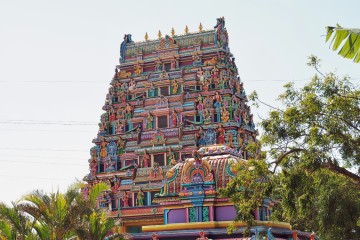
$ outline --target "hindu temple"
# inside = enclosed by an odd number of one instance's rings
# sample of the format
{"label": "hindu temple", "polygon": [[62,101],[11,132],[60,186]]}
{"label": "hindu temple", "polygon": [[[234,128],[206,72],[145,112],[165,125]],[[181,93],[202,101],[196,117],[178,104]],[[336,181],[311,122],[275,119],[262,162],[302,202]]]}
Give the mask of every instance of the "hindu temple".
{"label": "hindu temple", "polygon": [[[147,33],[144,41],[134,42],[131,34],[125,34],[120,47],[120,58],[110,85],[101,116],[97,135],[93,140],[94,146],[90,149],[89,174],[83,178],[90,185],[100,181],[108,182],[112,189],[103,193],[98,203],[109,216],[113,217],[129,239],[199,239],[245,239],[242,234],[246,224],[239,222],[235,224],[239,229],[228,236],[226,228],[233,220],[236,214],[234,204],[228,199],[219,197],[217,190],[225,186],[236,174],[234,166],[252,156],[246,150],[247,145],[256,140],[257,133],[244,88],[244,84],[240,79],[234,56],[230,53],[228,32],[225,27],[225,18],[218,18],[213,29],[204,30],[201,23],[197,32],[192,32],[186,27],[184,33],[177,35],[173,28],[169,35],[162,36],[160,31],[156,40],[150,40]],[[271,239],[314,239],[310,234],[291,230],[290,224],[286,223],[268,221],[274,203],[269,199],[265,199],[262,206],[254,210],[256,223],[251,229],[252,235],[251,239],[260,239],[261,233]]]}

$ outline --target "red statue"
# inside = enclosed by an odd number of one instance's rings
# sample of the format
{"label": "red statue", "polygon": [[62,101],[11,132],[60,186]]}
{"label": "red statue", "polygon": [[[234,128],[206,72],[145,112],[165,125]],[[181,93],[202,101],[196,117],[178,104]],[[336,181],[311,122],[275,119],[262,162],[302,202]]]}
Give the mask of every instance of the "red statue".
{"label": "red statue", "polygon": [[218,135],[217,140],[218,140],[218,144],[224,144],[225,142],[225,131],[221,124],[219,124],[217,130]]}

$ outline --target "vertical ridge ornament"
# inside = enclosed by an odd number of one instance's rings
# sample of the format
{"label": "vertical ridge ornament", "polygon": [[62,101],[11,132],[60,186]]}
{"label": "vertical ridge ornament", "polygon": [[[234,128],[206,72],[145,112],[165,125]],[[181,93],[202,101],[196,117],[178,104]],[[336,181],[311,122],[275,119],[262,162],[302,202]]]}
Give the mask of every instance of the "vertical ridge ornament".
{"label": "vertical ridge ornament", "polygon": [[203,27],[201,21],[198,27],[200,33],[201,32],[203,31]]}
{"label": "vertical ridge ornament", "polygon": [[189,29],[187,25],[186,26],[184,30],[186,35],[187,34],[189,33]]}

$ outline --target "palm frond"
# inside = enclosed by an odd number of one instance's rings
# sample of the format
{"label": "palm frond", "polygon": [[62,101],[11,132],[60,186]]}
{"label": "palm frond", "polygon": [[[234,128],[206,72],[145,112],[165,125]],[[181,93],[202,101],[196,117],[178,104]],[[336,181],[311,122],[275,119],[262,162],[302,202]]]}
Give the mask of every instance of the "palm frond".
{"label": "palm frond", "polygon": [[330,46],[334,52],[339,49],[338,54],[345,58],[352,59],[356,63],[360,63],[360,29],[343,28],[339,25],[335,27],[328,26],[326,29],[327,32],[325,41],[328,42],[331,38]]}
{"label": "palm frond", "polygon": [[95,203],[97,198],[99,197],[102,192],[110,189],[110,186],[105,183],[101,182],[99,182],[91,187],[89,192],[90,200],[93,203]]}

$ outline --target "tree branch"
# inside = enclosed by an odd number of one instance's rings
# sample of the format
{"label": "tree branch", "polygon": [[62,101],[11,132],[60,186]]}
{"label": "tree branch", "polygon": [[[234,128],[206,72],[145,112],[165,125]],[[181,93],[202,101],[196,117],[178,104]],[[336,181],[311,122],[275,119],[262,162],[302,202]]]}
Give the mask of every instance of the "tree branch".
{"label": "tree branch", "polygon": [[342,175],[346,176],[350,178],[355,182],[359,184],[360,184],[360,176],[357,176],[359,175],[353,173],[342,167],[338,166],[333,163],[329,161],[324,163],[321,166],[324,168],[328,169],[333,172],[338,173]]}
{"label": "tree branch", "polygon": [[269,163],[270,164],[275,164],[274,171],[273,169],[274,173],[278,165],[282,162],[285,157],[295,152],[299,152],[304,150],[306,149],[300,148],[294,148],[282,154],[276,161]]}
{"label": "tree branch", "polygon": [[278,108],[272,106],[262,101],[257,97],[256,96],[256,100],[260,102],[262,104],[269,107],[270,108],[280,111],[280,112],[284,113],[284,111]]}

